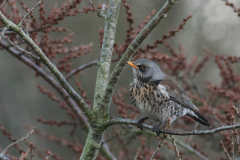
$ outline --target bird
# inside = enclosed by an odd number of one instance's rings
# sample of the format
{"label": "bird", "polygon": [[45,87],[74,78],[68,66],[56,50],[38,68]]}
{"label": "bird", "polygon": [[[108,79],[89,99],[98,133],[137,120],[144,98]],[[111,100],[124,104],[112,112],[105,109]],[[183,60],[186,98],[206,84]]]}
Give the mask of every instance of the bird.
{"label": "bird", "polygon": [[144,115],[137,123],[137,127],[143,130],[143,126],[142,123],[147,119],[162,123],[160,126],[154,126],[153,131],[159,135],[159,130],[163,125],[167,123],[171,123],[180,117],[184,116],[188,116],[192,118],[196,121],[203,125],[210,127],[211,126],[207,119],[197,112],[199,109],[192,103],[190,99],[186,94],[171,77],[162,72],[158,65],[151,61],[147,59],[142,58],[135,61],[127,61],[127,64],[133,68],[133,80],[130,84],[129,89],[131,103],[137,108],[140,113]]}

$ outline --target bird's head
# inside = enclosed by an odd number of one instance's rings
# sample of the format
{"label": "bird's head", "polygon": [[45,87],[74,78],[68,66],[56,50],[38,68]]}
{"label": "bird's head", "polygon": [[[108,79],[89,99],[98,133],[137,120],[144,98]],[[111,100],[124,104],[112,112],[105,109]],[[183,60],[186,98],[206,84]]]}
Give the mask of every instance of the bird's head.
{"label": "bird's head", "polygon": [[133,62],[131,61],[127,61],[128,65],[132,66],[133,68],[133,72],[134,78],[136,78],[144,82],[149,81],[158,81],[162,79],[166,76],[155,63],[147,59],[139,59]]}

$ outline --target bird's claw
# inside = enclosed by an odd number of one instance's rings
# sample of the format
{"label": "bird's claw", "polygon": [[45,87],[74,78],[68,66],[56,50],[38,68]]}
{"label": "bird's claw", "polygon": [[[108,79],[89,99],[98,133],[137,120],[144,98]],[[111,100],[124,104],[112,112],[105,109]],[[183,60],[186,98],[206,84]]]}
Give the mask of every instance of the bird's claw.
{"label": "bird's claw", "polygon": [[143,123],[142,121],[138,121],[137,123],[137,127],[141,129],[143,131],[144,131],[143,128],[142,122]]}
{"label": "bird's claw", "polygon": [[144,123],[145,120],[149,118],[147,117],[143,117],[145,118],[140,118],[142,119],[138,120],[137,125],[137,127],[141,129],[143,131],[144,131],[142,123]]}
{"label": "bird's claw", "polygon": [[153,128],[153,132],[156,132],[157,136],[159,136],[161,132],[160,129],[160,127],[158,126],[154,126]]}

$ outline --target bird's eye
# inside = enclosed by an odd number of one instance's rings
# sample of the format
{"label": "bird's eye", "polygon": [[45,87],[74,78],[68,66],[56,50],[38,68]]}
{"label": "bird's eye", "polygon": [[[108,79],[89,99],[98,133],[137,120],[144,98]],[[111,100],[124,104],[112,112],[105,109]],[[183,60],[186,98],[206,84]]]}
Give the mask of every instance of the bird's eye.
{"label": "bird's eye", "polygon": [[146,65],[142,65],[141,69],[142,68],[144,70],[145,70],[149,67]]}

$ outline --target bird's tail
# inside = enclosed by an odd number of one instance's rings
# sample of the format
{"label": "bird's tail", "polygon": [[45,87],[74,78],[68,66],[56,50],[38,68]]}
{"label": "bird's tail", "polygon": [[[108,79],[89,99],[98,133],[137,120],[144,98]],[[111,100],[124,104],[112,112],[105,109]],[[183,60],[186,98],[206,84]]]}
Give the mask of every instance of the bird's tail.
{"label": "bird's tail", "polygon": [[196,121],[202,124],[203,125],[210,127],[212,127],[206,118],[204,117],[199,113],[195,111],[191,111],[195,114],[188,114],[188,116],[189,116],[195,120]]}

